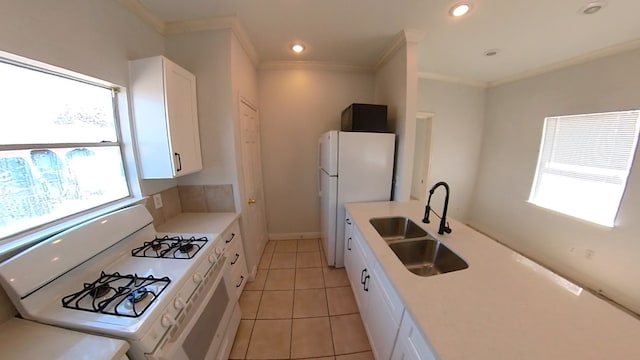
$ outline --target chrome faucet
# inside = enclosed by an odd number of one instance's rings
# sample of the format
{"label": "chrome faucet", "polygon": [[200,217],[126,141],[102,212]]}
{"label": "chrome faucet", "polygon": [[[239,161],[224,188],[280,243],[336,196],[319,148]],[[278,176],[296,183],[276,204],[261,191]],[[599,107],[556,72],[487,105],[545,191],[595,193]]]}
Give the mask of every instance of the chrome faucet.
{"label": "chrome faucet", "polygon": [[426,205],[424,217],[422,221],[424,223],[430,223],[429,217],[431,210],[430,204],[431,198],[435,190],[440,186],[444,186],[446,193],[444,203],[444,207],[442,215],[440,218],[440,223],[439,227],[438,234],[443,235],[445,232],[449,234],[452,230],[451,229],[446,221],[446,217],[448,208],[449,196],[449,187],[447,183],[442,181],[435,184],[429,191],[429,195],[427,205]]}

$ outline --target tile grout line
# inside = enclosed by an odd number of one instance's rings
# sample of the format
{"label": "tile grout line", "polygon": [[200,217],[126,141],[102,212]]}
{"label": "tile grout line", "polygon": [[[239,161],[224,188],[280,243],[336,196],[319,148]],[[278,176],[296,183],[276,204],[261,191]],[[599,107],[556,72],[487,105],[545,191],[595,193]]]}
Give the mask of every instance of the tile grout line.
{"label": "tile grout line", "polygon": [[[331,315],[329,307],[329,302],[328,295],[326,290],[327,288],[325,278],[324,269],[325,265],[324,267],[322,260],[326,257],[321,248],[320,256],[322,257],[321,260],[321,265],[323,265],[321,274],[322,273],[325,297],[327,310],[327,316],[329,323],[330,333],[330,337],[332,344],[333,352],[333,356],[335,359],[336,355],[336,350],[335,343],[333,337],[333,327],[331,321]],[[328,267],[328,263],[327,266],[325,267]]]}
{"label": "tile grout line", "polygon": [[291,317],[290,321],[291,325],[290,329],[289,354],[289,359],[292,359],[293,355],[292,353],[293,341],[293,313],[295,305],[295,282],[296,274],[297,256],[298,240],[296,240],[296,252],[294,253],[295,257],[294,265],[293,284],[293,298],[291,312]]}
{"label": "tile grout line", "polygon": [[[243,358],[243,359],[247,359],[248,355],[248,351],[250,347],[252,338],[253,337],[253,333],[256,325],[259,307],[262,300],[262,296],[264,295],[264,287],[263,285],[263,290],[261,291],[260,298],[258,302],[258,308],[256,309],[256,313],[253,320],[253,323],[247,344],[247,348],[244,353]],[[266,285],[266,276],[268,276],[269,268],[265,271],[267,272],[265,276],[265,287]],[[243,292],[245,291],[244,289]]]}

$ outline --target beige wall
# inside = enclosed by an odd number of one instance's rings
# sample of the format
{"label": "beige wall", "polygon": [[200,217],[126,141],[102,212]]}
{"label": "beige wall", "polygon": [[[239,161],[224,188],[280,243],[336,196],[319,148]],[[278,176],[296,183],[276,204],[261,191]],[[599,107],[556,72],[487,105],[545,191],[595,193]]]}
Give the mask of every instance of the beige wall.
{"label": "beige wall", "polygon": [[197,32],[171,36],[166,39],[166,49],[168,57],[191,72],[196,76],[198,100],[198,114],[200,138],[203,162],[203,171],[181,177],[178,181],[180,185],[207,185],[236,183],[232,112],[231,57],[231,30],[217,30]]}
{"label": "beige wall", "polygon": [[324,131],[340,129],[340,115],[342,110],[352,103],[357,102],[369,103],[373,101],[373,74],[358,73],[305,68],[280,70],[260,70],[258,76],[259,88],[263,167],[267,211],[268,229],[271,237],[292,236],[318,236],[319,228],[319,204],[317,192],[317,140]]}
{"label": "beige wall", "polygon": [[[384,104],[388,105],[388,118],[390,130],[396,133],[396,144],[395,165],[393,183],[393,200],[408,200],[410,193],[410,182],[403,178],[403,174],[408,166],[412,168],[412,161],[410,166],[404,159],[407,152],[407,140],[415,142],[415,135],[407,136],[406,131],[411,131],[406,127],[407,79],[405,75],[407,71],[407,55],[406,46],[403,46],[394,53],[381,68],[378,69],[375,75],[375,91],[374,95],[375,103]],[[415,118],[413,123],[415,132]],[[405,188],[408,182],[408,188]]]}
{"label": "beige wall", "polygon": [[488,90],[481,162],[471,217],[472,224],[516,249],[561,273],[605,294],[625,306],[640,313],[640,240],[640,157],[637,153],[617,220],[617,226],[612,229],[590,224],[536,207],[527,203],[536,166],[544,118],[548,116],[609,111],[640,108],[640,50],[618,55],[493,88]]}
{"label": "beige wall", "polygon": [[396,143],[396,154],[393,193],[393,200],[406,201],[410,199],[414,157],[417,102],[417,44],[409,42],[400,47],[377,71],[375,77],[375,92],[374,98],[376,103],[388,105],[388,115],[391,129],[397,134]]}
{"label": "beige wall", "polygon": [[[129,81],[128,60],[138,58],[157,55],[164,53],[164,39],[119,5],[114,1],[80,1],[62,0],[56,1],[40,0],[16,1],[3,1],[0,13],[0,50],[30,58],[127,87]],[[4,296],[0,293],[0,321],[16,312]],[[154,189],[168,188],[175,185],[174,181],[151,182],[149,186]],[[147,182],[142,182],[143,192]]]}
{"label": "beige wall", "polygon": [[[223,29],[182,34],[168,37],[166,41],[167,56],[195,74],[197,81],[199,127],[204,170],[179,178],[177,183],[181,186],[194,185],[211,185],[232,184],[235,207],[246,218],[241,200],[243,190],[239,130],[239,100],[241,96],[254,105],[258,105],[257,75],[253,64],[231,30]],[[243,236],[249,271],[257,264],[264,244],[256,243],[254,239]],[[244,227],[246,224],[241,221],[243,233],[247,233]]]}
{"label": "beige wall", "polygon": [[[418,110],[435,114],[432,120],[430,172],[427,182],[424,186],[429,189],[438,181],[446,181],[450,186],[451,190],[449,206],[449,214],[458,220],[467,221],[470,210],[477,175],[483,131],[486,90],[482,88],[433,80],[420,79],[418,85]],[[432,200],[433,209],[441,214],[444,198],[444,189],[439,189],[434,194]]]}

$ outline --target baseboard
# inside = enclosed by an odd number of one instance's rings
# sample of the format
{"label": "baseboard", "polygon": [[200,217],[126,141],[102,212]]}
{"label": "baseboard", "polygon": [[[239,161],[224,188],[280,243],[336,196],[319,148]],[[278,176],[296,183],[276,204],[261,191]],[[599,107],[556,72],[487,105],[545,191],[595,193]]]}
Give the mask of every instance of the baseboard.
{"label": "baseboard", "polygon": [[268,234],[269,240],[280,240],[303,239],[316,239],[320,238],[320,232],[307,232],[303,233],[272,233]]}

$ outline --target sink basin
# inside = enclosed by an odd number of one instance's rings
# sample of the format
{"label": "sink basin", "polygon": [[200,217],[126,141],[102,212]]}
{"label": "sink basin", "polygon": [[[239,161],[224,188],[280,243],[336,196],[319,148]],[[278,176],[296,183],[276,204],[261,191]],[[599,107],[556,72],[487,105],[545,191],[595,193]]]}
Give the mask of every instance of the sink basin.
{"label": "sink basin", "polygon": [[370,222],[385,241],[390,242],[398,240],[401,240],[417,238],[422,238],[428,236],[427,232],[425,231],[419,226],[409,219],[404,217],[387,217],[383,218],[376,218],[370,219]]}
{"label": "sink basin", "polygon": [[432,239],[418,239],[414,240],[401,241],[389,244],[389,246],[409,271],[420,276],[431,276],[461,270],[468,268],[468,264],[456,254],[439,241]]}

